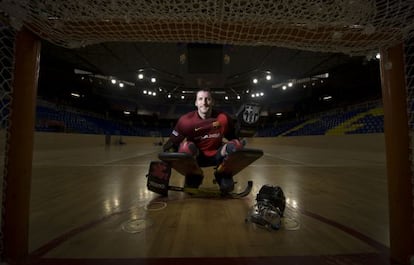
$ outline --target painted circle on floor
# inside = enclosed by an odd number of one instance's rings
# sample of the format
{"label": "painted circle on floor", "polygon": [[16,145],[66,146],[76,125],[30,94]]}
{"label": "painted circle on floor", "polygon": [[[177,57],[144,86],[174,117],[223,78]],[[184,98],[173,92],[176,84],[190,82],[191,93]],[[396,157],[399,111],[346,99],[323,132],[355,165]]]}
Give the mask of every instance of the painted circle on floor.
{"label": "painted circle on floor", "polygon": [[127,221],[122,224],[122,230],[129,233],[139,233],[143,231],[152,225],[152,222],[148,220],[144,219],[133,219]]}
{"label": "painted circle on floor", "polygon": [[145,210],[150,211],[158,211],[163,209],[166,208],[167,204],[166,202],[152,202],[148,203],[145,207]]}
{"label": "painted circle on floor", "polygon": [[284,230],[298,230],[300,228],[300,224],[297,220],[290,218],[282,218],[282,226]]}

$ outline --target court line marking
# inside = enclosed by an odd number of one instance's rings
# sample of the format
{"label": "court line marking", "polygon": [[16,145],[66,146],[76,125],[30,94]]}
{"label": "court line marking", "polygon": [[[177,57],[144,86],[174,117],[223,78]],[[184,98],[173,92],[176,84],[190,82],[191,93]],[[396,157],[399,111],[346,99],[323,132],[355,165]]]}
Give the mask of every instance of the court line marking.
{"label": "court line marking", "polygon": [[[304,168],[308,167],[313,168],[319,167],[318,168],[324,167],[328,168],[343,167],[353,167],[357,166],[362,167],[386,167],[382,164],[325,164],[304,164],[300,165],[296,164],[256,164],[254,165],[249,165],[249,167],[253,167],[258,168],[266,167],[270,168],[271,167],[275,168],[292,167]],[[144,164],[140,163],[134,164],[89,164],[88,163],[82,164],[73,163],[69,164],[58,164],[54,163],[50,164],[40,163],[33,163],[33,167],[53,167],[57,168],[62,167],[149,167],[149,164]]]}
{"label": "court line marking", "polygon": [[[122,210],[117,211],[101,217],[88,223],[81,225],[66,232],[56,237],[42,246],[41,246],[29,254],[29,258],[38,259],[45,255],[49,252],[65,242],[71,238],[104,222],[115,216],[127,213],[131,211],[136,207],[133,206],[128,209]],[[333,227],[347,234],[356,239],[361,241],[370,246],[379,252],[378,255],[386,260],[390,256],[390,252],[389,248],[378,241],[352,228],[333,220],[327,218],[315,213],[296,207],[295,210],[301,214],[319,221],[320,222]]]}

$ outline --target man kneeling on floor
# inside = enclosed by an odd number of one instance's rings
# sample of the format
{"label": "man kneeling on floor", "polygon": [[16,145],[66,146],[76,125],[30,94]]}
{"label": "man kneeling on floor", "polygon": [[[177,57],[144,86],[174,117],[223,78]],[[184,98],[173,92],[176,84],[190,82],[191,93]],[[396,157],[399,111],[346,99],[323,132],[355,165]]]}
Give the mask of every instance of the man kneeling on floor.
{"label": "man kneeling on floor", "polygon": [[[215,166],[219,165],[223,160],[227,156],[234,151],[242,149],[243,145],[236,135],[236,129],[234,123],[229,114],[219,110],[213,109],[214,102],[209,89],[200,89],[196,94],[195,105],[198,109],[185,114],[180,117],[171,134],[169,139],[163,147],[164,152],[182,152],[191,154],[195,157],[200,167]],[[225,175],[215,172],[215,178],[222,192],[231,192],[234,188],[234,182],[232,176]],[[185,186],[188,187],[198,188],[201,184],[203,179],[202,175],[185,176]]]}

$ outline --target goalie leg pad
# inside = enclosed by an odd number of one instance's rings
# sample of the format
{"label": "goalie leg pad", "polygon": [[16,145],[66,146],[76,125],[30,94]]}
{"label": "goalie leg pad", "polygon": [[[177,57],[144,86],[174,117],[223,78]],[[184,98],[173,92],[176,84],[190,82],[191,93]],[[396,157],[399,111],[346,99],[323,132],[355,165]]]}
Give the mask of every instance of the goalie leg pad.
{"label": "goalie leg pad", "polygon": [[171,167],[166,163],[162,161],[152,161],[150,164],[149,171],[147,175],[147,186],[148,190],[152,191],[159,194],[163,196],[168,196],[169,181],[171,174]]}

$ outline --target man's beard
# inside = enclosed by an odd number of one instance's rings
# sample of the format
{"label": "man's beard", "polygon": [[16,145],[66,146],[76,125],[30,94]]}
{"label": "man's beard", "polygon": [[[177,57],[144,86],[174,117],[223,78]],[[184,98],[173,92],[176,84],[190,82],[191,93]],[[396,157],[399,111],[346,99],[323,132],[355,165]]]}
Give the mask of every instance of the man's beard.
{"label": "man's beard", "polygon": [[201,107],[199,108],[199,112],[204,115],[208,115],[211,111],[211,107],[210,106],[208,107]]}

